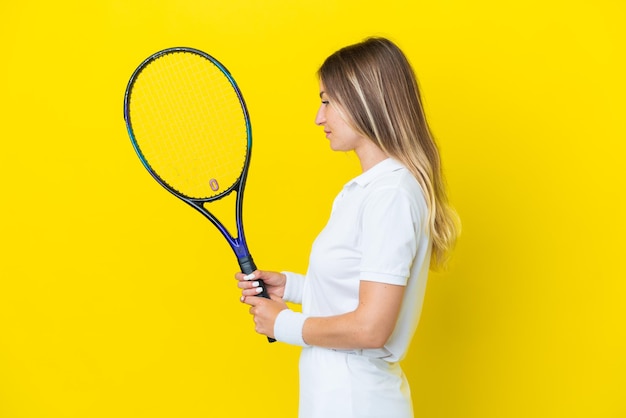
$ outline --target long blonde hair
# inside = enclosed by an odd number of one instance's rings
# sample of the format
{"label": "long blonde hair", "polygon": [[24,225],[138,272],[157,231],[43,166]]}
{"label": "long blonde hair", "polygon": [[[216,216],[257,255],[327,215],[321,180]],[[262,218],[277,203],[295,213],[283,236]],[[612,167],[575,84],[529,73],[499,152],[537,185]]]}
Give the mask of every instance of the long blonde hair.
{"label": "long blonde hair", "polygon": [[364,41],[341,49],[328,57],[318,71],[318,75],[325,88],[326,94],[335,101],[352,124],[354,129],[377,144],[386,154],[404,164],[416,178],[424,192],[429,211],[428,223],[432,240],[431,264],[433,268],[443,267],[460,231],[460,220],[448,201],[438,148],[426,120],[415,73],[403,52],[390,40],[383,38],[369,38]]}

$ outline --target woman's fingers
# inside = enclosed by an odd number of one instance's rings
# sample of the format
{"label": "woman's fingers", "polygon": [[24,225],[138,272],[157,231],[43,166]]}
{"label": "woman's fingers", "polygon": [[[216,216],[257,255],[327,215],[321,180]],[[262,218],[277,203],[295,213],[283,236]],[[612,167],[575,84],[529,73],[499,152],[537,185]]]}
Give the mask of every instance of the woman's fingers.
{"label": "woman's fingers", "polygon": [[243,282],[243,281],[238,283],[238,287],[243,290],[242,291],[242,295],[245,296],[255,296],[262,292],[263,290],[258,281],[250,282]]}

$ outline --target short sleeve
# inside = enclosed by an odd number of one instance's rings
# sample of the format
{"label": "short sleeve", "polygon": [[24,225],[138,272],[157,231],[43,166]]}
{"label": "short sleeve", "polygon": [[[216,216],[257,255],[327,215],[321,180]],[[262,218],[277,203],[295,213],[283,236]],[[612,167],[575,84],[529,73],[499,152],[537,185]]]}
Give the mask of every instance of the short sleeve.
{"label": "short sleeve", "polygon": [[416,200],[403,189],[389,187],[373,192],[364,203],[362,215],[362,246],[361,280],[380,282],[398,285],[406,285],[417,250],[418,237],[421,231],[421,218]]}

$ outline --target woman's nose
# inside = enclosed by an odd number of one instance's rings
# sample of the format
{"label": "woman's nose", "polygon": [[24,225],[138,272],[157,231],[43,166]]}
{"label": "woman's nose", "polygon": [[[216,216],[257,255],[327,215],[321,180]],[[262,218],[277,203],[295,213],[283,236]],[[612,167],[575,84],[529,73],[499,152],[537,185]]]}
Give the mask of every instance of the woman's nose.
{"label": "woman's nose", "polygon": [[315,124],[319,126],[324,124],[325,122],[324,105],[321,105],[317,112],[315,120]]}

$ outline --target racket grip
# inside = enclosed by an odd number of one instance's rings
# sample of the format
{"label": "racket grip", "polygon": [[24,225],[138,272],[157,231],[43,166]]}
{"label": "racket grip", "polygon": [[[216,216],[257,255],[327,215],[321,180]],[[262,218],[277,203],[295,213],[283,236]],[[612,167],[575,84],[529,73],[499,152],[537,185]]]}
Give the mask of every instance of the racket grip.
{"label": "racket grip", "polygon": [[[257,268],[253,260],[251,255],[249,255],[239,258],[238,257],[238,261],[242,272],[247,275],[253,273]],[[262,280],[256,280],[259,282],[259,286],[262,290],[259,296],[269,299],[271,298],[268,293],[265,285]],[[268,337],[268,342],[272,343],[276,341],[275,339]]]}

